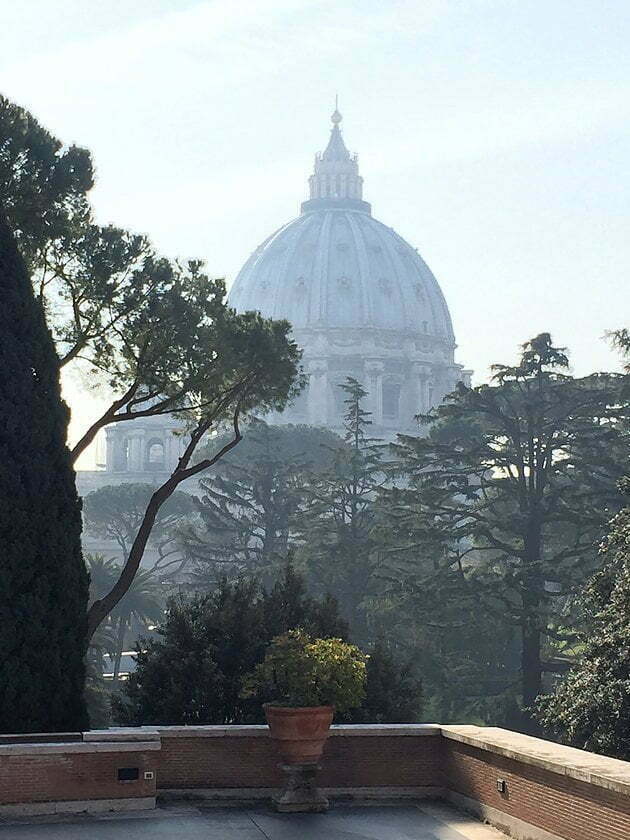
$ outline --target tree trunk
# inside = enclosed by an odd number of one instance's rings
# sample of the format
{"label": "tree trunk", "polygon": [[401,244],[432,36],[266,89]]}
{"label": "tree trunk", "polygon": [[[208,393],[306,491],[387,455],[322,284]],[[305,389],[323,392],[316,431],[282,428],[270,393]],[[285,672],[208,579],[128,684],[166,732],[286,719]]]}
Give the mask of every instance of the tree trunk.
{"label": "tree trunk", "polygon": [[541,633],[537,628],[524,626],[522,637],[522,654],[521,658],[522,670],[522,685],[523,705],[530,708],[541,691],[541,675],[542,671],[541,654]]}
{"label": "tree trunk", "polygon": [[539,511],[535,509],[530,518],[526,535],[524,540],[526,569],[523,581],[524,590],[522,596],[523,608],[521,666],[523,721],[523,729],[530,734],[535,734],[540,731],[532,716],[531,711],[537,696],[541,694],[541,678],[542,672],[541,651],[542,639],[541,626],[544,622],[539,611],[543,602],[542,553],[543,548],[541,518]]}
{"label": "tree trunk", "polygon": [[236,407],[233,419],[234,437],[227,443],[210,459],[205,459],[189,468],[188,465],[202,436],[211,427],[212,419],[207,420],[199,425],[191,435],[191,439],[171,476],[153,494],[147,506],[144,516],[118,580],[107,594],[93,603],[88,611],[88,628],[87,637],[88,643],[104,618],[115,608],[132,584],[141,562],[158,513],[162,505],[170,498],[181,482],[211,467],[236,445],[242,438],[239,425],[240,407]]}

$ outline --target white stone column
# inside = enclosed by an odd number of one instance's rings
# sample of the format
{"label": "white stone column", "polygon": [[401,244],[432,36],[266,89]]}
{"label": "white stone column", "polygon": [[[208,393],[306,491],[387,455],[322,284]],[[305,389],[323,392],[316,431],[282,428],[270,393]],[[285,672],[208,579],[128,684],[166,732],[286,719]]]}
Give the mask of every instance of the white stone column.
{"label": "white stone column", "polygon": [[309,423],[313,425],[326,425],[328,418],[328,364],[326,359],[316,359],[308,362],[307,371],[309,376],[308,393],[308,413]]}
{"label": "white stone column", "polygon": [[382,400],[382,388],[384,364],[381,360],[366,360],[364,366],[366,386],[370,396],[369,401],[370,409],[372,413],[372,421],[376,426],[381,426],[383,421]]}
{"label": "white stone column", "polygon": [[414,414],[424,414],[431,408],[428,403],[427,382],[431,371],[427,365],[420,363],[414,363],[412,366],[412,378],[414,385],[414,391],[413,389],[415,403]]}
{"label": "white stone column", "polygon": [[115,436],[112,432],[114,431],[106,429],[106,448],[105,463],[107,472],[111,472],[116,469],[115,456]]}

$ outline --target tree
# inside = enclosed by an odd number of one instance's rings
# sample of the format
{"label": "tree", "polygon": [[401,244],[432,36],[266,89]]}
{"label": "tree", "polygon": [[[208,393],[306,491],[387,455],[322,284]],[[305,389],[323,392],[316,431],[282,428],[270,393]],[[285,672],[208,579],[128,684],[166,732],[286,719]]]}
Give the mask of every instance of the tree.
{"label": "tree", "polygon": [[[86,195],[92,185],[92,166],[88,152],[74,149],[65,152],[60,142],[40,127],[30,114],[2,98],[0,105],[0,181],[6,188],[6,205],[27,254],[30,274],[60,352],[58,366],[76,363],[83,365],[99,385],[104,379],[113,394],[110,404],[85,432],[72,451],[77,458],[105,426],[150,416],[169,415],[179,417],[188,434],[185,450],[170,478],[153,493],[121,574],[110,593],[91,604],[88,620],[88,637],[122,597],[134,578],[160,508],[183,481],[212,466],[240,440],[239,419],[254,407],[261,411],[280,409],[299,389],[294,387],[300,353],[290,338],[287,322],[270,322],[253,313],[238,315],[227,307],[223,280],[211,280],[202,272],[202,262],[192,260],[183,266],[158,257],[145,239],[114,228],[99,228],[93,221]],[[234,430],[233,439],[196,464],[191,463],[197,447],[208,434],[228,425]]]}
{"label": "tree", "polygon": [[[611,520],[609,532],[601,547],[604,566],[587,584],[581,598],[587,630],[580,638],[582,651],[579,661],[559,684],[555,692],[538,698],[536,715],[544,727],[574,746],[630,761],[630,507],[626,507]],[[625,479],[621,484],[623,490],[630,496],[630,479]]]}
{"label": "tree", "polygon": [[384,639],[378,639],[369,650],[367,662],[367,673],[365,698],[361,706],[353,710],[347,717],[347,721],[353,723],[403,723],[418,722],[422,712],[422,684],[416,675],[411,662],[402,662]]}
{"label": "tree", "polygon": [[[171,475],[152,495],[118,581],[107,595],[92,604],[88,618],[88,632],[92,633],[103,619],[116,605],[130,585],[137,571],[160,509],[184,481],[212,467],[241,440],[240,420],[242,415],[255,408],[259,411],[281,410],[296,391],[297,370],[300,352],[288,336],[290,329],[288,322],[271,322],[252,312],[238,315],[223,305],[223,309],[217,311],[214,321],[205,325],[201,333],[203,341],[194,344],[188,356],[190,375],[189,390],[180,416],[186,419],[190,429],[183,453]],[[193,457],[198,446],[212,429],[220,429],[229,421],[232,426],[232,437],[193,464]]]}
{"label": "tree", "polygon": [[[128,633],[134,623],[141,632],[146,630],[150,622],[158,624],[164,615],[164,602],[159,583],[152,570],[140,570],[136,575],[130,587],[116,607],[108,616],[107,625],[101,625],[101,629],[109,630],[108,649],[113,665],[113,683],[118,682],[121,659],[127,640]],[[113,560],[109,560],[100,555],[87,555],[86,560],[90,576],[90,600],[94,601],[108,592],[120,575],[121,566]]]}
{"label": "tree", "polygon": [[382,445],[368,437],[370,413],[363,410],[363,401],[367,393],[358,380],[348,377],[345,383],[339,386],[345,394],[344,438],[346,446],[334,449],[331,466],[319,475],[312,476],[307,489],[308,505],[298,527],[299,538],[301,543],[300,556],[308,570],[309,581],[321,591],[332,590],[339,600],[342,613],[349,622],[353,636],[361,644],[369,638],[365,601],[368,594],[372,570],[373,532],[376,494],[385,481],[381,457]]}
{"label": "tree", "polygon": [[28,267],[39,260],[38,255],[45,251],[47,244],[67,234],[72,220],[89,217],[89,209],[86,197],[94,182],[93,167],[89,152],[75,146],[66,147],[41,126],[29,112],[0,95],[0,188],[4,209]]}
{"label": "tree", "polygon": [[[152,485],[143,483],[127,483],[118,485],[107,485],[89,493],[83,498],[83,512],[85,528],[90,534],[117,542],[125,561],[142,522],[148,504],[155,489]],[[171,574],[174,565],[179,572],[185,561],[177,550],[173,530],[193,509],[193,497],[182,491],[175,491],[160,510],[151,533],[150,541],[158,550],[158,559],[151,568],[151,573]],[[98,594],[107,594],[101,590]]]}
{"label": "tree", "polygon": [[243,678],[263,659],[266,647],[278,632],[286,632],[298,625],[308,632],[326,637],[344,635],[345,628],[334,608],[334,602],[318,603],[306,597],[302,582],[289,564],[283,575],[270,592],[263,591],[254,580],[222,581],[214,593],[175,598],[170,602],[165,621],[158,631],[158,639],[140,641],[137,648],[137,668],[125,684],[115,708],[120,721],[131,725],[156,723],[185,724],[214,724],[260,722],[264,719],[261,706],[256,700],[242,698]]}
{"label": "tree", "polygon": [[201,497],[195,500],[198,523],[186,523],[178,530],[185,555],[196,563],[198,581],[215,580],[225,575],[230,576],[252,573],[267,578],[274,575],[274,568],[286,557],[296,520],[305,503],[305,486],[312,476],[318,474],[329,465],[335,449],[344,444],[334,433],[327,430],[305,426],[271,426],[260,420],[253,420],[244,433],[242,442],[236,450],[225,457],[208,476],[200,480]]}
{"label": "tree", "polygon": [[70,456],[66,444],[69,412],[60,395],[58,359],[40,307],[35,300],[26,268],[0,207],[0,495],[3,501],[0,516],[0,549],[3,557],[0,567],[0,637],[3,643],[0,658],[0,726],[4,732],[51,732],[86,728],[87,720],[83,692],[88,580],[81,554],[81,519]]}
{"label": "tree", "polygon": [[629,408],[618,399],[620,377],[613,374],[596,374],[576,380],[567,373],[568,360],[564,349],[555,347],[546,332],[524,344],[521,360],[517,366],[495,365],[492,383],[471,388],[462,385],[426,420],[431,426],[427,437],[400,436],[394,447],[397,474],[404,478],[404,484],[390,494],[390,528],[399,538],[390,553],[403,576],[405,563],[421,563],[415,586],[431,588],[454,572],[473,582],[484,607],[520,633],[521,703],[529,708],[541,690],[541,675],[546,667],[544,641],[564,638],[554,623],[559,607],[596,565],[594,545],[608,514],[620,501],[615,485],[627,446],[624,428]]}

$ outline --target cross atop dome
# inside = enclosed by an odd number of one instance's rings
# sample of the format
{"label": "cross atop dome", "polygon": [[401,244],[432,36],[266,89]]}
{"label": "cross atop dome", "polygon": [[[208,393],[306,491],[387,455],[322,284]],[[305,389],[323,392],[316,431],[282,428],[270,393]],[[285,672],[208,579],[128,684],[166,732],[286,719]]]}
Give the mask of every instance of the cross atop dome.
{"label": "cross atop dome", "polygon": [[339,124],[343,119],[341,114],[338,109],[338,97],[336,94],[335,99],[335,110],[331,116],[331,120],[334,125]]}
{"label": "cross atop dome", "polygon": [[359,174],[357,154],[351,155],[345,145],[340,128],[342,116],[338,109],[338,100],[336,96],[335,101],[335,109],[331,117],[332,126],[329,142],[323,153],[315,154],[314,174],[309,177],[310,200],[303,203],[302,212],[318,209],[325,205],[348,208],[353,204],[355,209],[370,213],[370,206],[362,200],[363,179]]}

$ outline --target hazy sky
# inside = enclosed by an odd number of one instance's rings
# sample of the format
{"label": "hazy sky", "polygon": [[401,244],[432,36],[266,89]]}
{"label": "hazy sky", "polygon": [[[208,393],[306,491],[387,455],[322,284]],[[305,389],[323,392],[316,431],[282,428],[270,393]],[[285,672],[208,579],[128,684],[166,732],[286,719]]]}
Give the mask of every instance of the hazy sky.
{"label": "hazy sky", "polygon": [[569,348],[577,374],[618,363],[602,338],[606,330],[630,323],[630,118],[630,0],[247,0],[107,0],[0,0],[0,91],[31,110],[62,140],[90,147],[96,163],[98,181],[92,197],[99,219],[144,232],[168,255],[205,258],[210,274],[231,280],[253,248],[273,230],[298,213],[315,152],[326,145],[335,96],[338,92],[346,144],[359,154],[365,196],[375,215],[417,247],[436,275],[451,308],[458,345],[458,360],[475,369],[476,382],[486,378],[489,363],[514,360],[517,344],[544,329]]}

